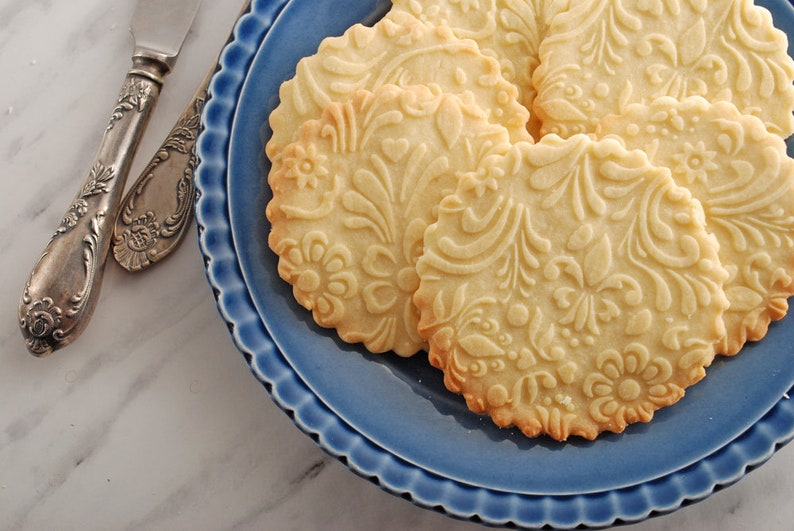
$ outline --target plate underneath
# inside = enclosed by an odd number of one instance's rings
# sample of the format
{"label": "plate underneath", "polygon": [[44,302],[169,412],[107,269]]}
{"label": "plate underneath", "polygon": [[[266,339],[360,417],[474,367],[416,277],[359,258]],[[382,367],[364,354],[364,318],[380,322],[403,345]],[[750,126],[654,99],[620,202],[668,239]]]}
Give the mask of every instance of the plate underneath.
{"label": "plate underneath", "polygon": [[[516,431],[499,429],[488,419],[470,413],[461,398],[444,390],[441,373],[429,366],[425,354],[407,360],[391,355],[373,355],[336,339],[334,333],[317,327],[276,272],[276,257],[266,246],[268,227],[263,208],[269,199],[266,176],[270,166],[262,151],[270,133],[266,118],[278,102],[278,86],[293,75],[298,59],[314,53],[322,37],[340,34],[355,22],[376,20],[389,3],[366,0],[349,1],[343,10],[323,0],[254,0],[251,11],[238,20],[234,39],[224,50],[203,117],[204,127],[197,146],[200,162],[197,172],[197,219],[208,278],[235,342],[276,402],[325,450],[341,459],[351,470],[424,507],[440,508],[452,515],[497,524],[564,527],[609,525],[617,520],[633,521],[681,507],[682,503],[705,498],[718,487],[733,483],[794,436],[794,405],[782,396],[794,386],[794,331],[790,318],[774,324],[767,338],[746,348],[738,357],[717,359],[705,380],[689,389],[684,400],[658,412],[651,424],[632,425],[622,435],[607,434],[594,441],[555,442],[547,439],[528,439]],[[772,10],[777,26],[794,35],[794,10],[783,0],[758,2]]]}

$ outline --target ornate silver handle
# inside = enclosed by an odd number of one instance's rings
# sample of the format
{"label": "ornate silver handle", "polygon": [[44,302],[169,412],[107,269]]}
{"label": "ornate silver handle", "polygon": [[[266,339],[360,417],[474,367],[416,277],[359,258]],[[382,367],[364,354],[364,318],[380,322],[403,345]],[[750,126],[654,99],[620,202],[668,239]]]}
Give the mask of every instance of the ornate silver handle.
{"label": "ornate silver handle", "polygon": [[196,161],[194,148],[200,125],[200,116],[207,94],[207,88],[213,71],[210,71],[198,88],[192,100],[183,112],[159,149],[122,201],[119,217],[115,221],[113,244],[113,256],[124,269],[132,272],[144,269],[169,255],[180,243],[192,217],[195,194],[193,179]]}
{"label": "ornate silver handle", "polygon": [[[215,70],[217,59],[197,89],[193,97],[159,149],[122,201],[122,207],[115,222],[113,245],[113,256],[122,267],[131,272],[144,270],[166,257],[180,245],[192,218],[195,198],[194,172],[197,161],[194,149],[200,125],[200,115],[207,96],[208,85]],[[250,9],[251,0],[243,0],[237,20]],[[232,39],[232,32],[227,39]]]}
{"label": "ornate silver handle", "polygon": [[35,356],[44,357],[69,344],[83,331],[92,314],[99,293],[113,228],[131,161],[169,69],[166,64],[148,58],[134,57],[132,69],[128,73],[89,173],[76,197],[36,263],[25,286],[19,305],[19,323],[29,351]]}

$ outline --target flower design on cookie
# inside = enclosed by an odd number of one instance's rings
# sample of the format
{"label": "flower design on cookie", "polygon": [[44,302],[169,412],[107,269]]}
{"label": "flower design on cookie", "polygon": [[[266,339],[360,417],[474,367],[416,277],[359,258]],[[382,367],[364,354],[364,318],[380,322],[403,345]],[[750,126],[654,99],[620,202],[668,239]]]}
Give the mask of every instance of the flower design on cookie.
{"label": "flower design on cookie", "polygon": [[[495,300],[490,297],[473,298],[467,295],[467,285],[462,285],[456,289],[450,299],[444,292],[437,293],[434,303],[436,320],[424,325],[437,327],[438,333],[434,340],[445,349],[449,349],[454,353],[449,358],[435,356],[434,352],[430,353],[429,360],[432,365],[445,370],[445,383],[451,389],[459,391],[470,377],[481,377],[492,371],[503,371],[508,361],[529,367],[535,364],[534,357],[531,353],[525,353],[522,359],[521,354],[510,348],[513,339],[512,335],[503,330],[499,323],[486,317],[486,309],[494,304]],[[507,396],[502,403],[508,402]]]}
{"label": "flower design on cookie", "polygon": [[698,96],[686,99],[660,98],[649,105],[630,104],[621,114],[610,116],[601,120],[596,135],[605,136],[621,135],[627,148],[645,150],[654,165],[671,168],[672,177],[679,185],[685,186],[702,205],[707,227],[719,243],[719,259],[729,276],[723,287],[730,305],[723,318],[727,332],[720,342],[720,353],[730,355],[737,354],[746,342],[761,339],[766,333],[770,322],[782,318],[788,312],[788,300],[794,292],[794,160],[787,156],[787,147],[783,140],[767,130],[764,123],[756,117],[743,114],[729,102],[710,102]]}
{"label": "flower design on cookie", "polygon": [[353,261],[350,251],[341,244],[330,244],[328,235],[317,230],[306,234],[299,243],[293,240],[285,240],[281,242],[282,258],[279,263],[279,272],[286,278],[291,279],[296,299],[305,307],[312,310],[319,325],[327,327],[335,325],[345,313],[344,301],[357,295],[359,288],[357,278],[347,269]]}
{"label": "flower design on cookie", "polygon": [[684,389],[670,382],[673,372],[673,368],[667,359],[660,357],[651,358],[647,348],[643,344],[629,344],[622,352],[611,349],[601,352],[596,359],[597,371],[590,373],[584,381],[583,388],[585,395],[591,399],[589,413],[596,422],[609,425],[621,432],[629,423],[640,422],[648,422],[656,409],[674,403],[684,395]]}
{"label": "flower design on cookie", "polygon": [[[372,245],[367,250],[360,264],[361,268],[367,275],[368,280],[361,290],[361,297],[368,312],[373,315],[382,316],[385,321],[394,321],[390,314],[402,314],[406,321],[414,322],[413,309],[411,298],[419,283],[415,268],[411,266],[398,268],[399,264],[398,258],[393,255],[389,249],[381,245]],[[379,326],[385,326],[382,321]],[[390,327],[394,327],[393,322]]]}
{"label": "flower design on cookie", "polygon": [[[515,426],[530,437],[545,433],[560,441],[574,435],[591,439],[604,431],[622,432],[629,423],[650,420],[655,410],[679,400],[685,388],[700,380],[714,355],[714,346],[724,331],[721,320],[728,301],[721,288],[728,275],[717,260],[718,244],[706,231],[701,208],[688,191],[674,184],[669,170],[653,166],[642,151],[627,151],[614,138],[597,142],[582,134],[566,140],[549,134],[535,145],[517,144],[507,155],[490,157],[480,172],[494,177],[497,188],[478,190],[471,179],[440,203],[438,221],[424,232],[424,253],[417,264],[421,284],[413,299],[421,314],[418,331],[429,341],[431,364],[443,370],[446,388],[461,394],[472,411],[489,414],[498,426]],[[490,333],[476,327],[474,322],[490,322]],[[510,341],[498,341],[503,333]]]}
{"label": "flower design on cookie", "polygon": [[310,144],[306,147],[300,144],[295,143],[287,147],[284,154],[285,178],[295,180],[299,189],[304,189],[308,187],[313,189],[317,187],[318,179],[322,178],[328,175],[328,171],[323,165],[327,157],[318,152],[316,144]]}
{"label": "flower design on cookie", "polygon": [[599,120],[611,114],[621,113],[629,104],[649,104],[659,97],[685,98],[697,95],[713,101],[730,101],[743,113],[760,117],[770,132],[785,138],[794,132],[794,86],[794,61],[787,53],[788,42],[785,33],[775,28],[770,11],[745,0],[678,1],[642,0],[582,0],[556,17],[539,49],[540,65],[532,77],[538,92],[533,109],[542,118],[543,131],[567,136],[580,132],[593,133]]}
{"label": "flower design on cookie", "polygon": [[[435,219],[440,200],[458,186],[459,176],[475,170],[483,158],[510,150],[508,129],[488,122],[488,113],[469,99],[421,86],[404,89],[394,85],[385,85],[373,91],[356,91],[348,101],[330,103],[320,118],[303,123],[297,139],[285,149],[280,165],[274,166],[268,179],[274,194],[265,211],[272,225],[267,242],[285,264],[280,270],[282,278],[293,284],[295,295],[304,307],[311,308],[320,325],[334,327],[343,341],[362,344],[368,351],[380,353],[391,351],[405,358],[425,348],[426,344],[417,331],[418,313],[412,299],[420,282],[414,265],[422,253],[425,230]],[[308,254],[300,250],[306,246],[287,242],[304,242],[307,236],[319,241],[319,234],[344,249],[345,281],[337,286],[334,279],[319,281],[337,270],[289,272],[299,263],[325,264],[323,252]]]}
{"label": "flower design on cookie", "polygon": [[[474,40],[483,54],[498,59],[502,76],[518,90],[518,102],[531,111],[536,94],[535,86],[532,81],[532,76],[538,65],[538,48],[543,40],[550,22],[556,14],[568,8],[562,2],[543,0],[524,1],[506,0],[409,0],[393,0],[388,17],[396,20],[407,15],[415,17],[428,26],[438,28],[448,28],[457,38]],[[539,138],[540,123],[534,112],[531,112],[526,127],[535,139]],[[461,86],[471,82],[471,77],[460,75]]]}
{"label": "flower design on cookie", "polygon": [[714,161],[716,155],[716,151],[706,149],[704,142],[702,140],[693,144],[687,141],[683,145],[683,152],[674,154],[672,158],[674,165],[671,169],[674,175],[684,175],[687,184],[691,184],[696,181],[706,186],[709,172],[719,169],[719,167]]}
{"label": "flower design on cookie", "polygon": [[[606,323],[622,314],[620,302],[616,302],[622,293],[627,305],[639,303],[638,297],[641,291],[632,277],[615,273],[611,242],[608,235],[604,235],[596,244],[592,245],[581,264],[570,256],[561,256],[549,262],[545,269],[545,277],[547,281],[565,280],[572,281],[570,286],[565,282],[553,292],[554,300],[558,308],[564,311],[560,324],[577,332],[584,332],[590,336],[600,335],[599,323]],[[583,225],[581,230],[576,232],[568,245],[574,247],[583,241],[579,233],[593,234],[590,225]],[[585,337],[585,341],[592,341],[592,337]]]}

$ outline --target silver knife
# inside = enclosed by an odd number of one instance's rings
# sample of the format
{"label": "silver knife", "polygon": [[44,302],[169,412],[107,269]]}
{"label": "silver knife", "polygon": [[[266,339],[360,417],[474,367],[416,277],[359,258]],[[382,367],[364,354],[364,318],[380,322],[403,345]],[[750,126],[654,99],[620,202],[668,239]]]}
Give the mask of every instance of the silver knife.
{"label": "silver knife", "polygon": [[[207,95],[208,86],[216,67],[216,60],[172,129],[158,150],[122,200],[118,217],[115,221],[112,249],[115,260],[125,269],[131,272],[144,270],[163,259],[179,246],[191,221],[195,201],[194,172],[197,160],[194,150],[200,124],[200,117]],[[250,0],[244,0],[238,19],[250,8]]]}
{"label": "silver knife", "polygon": [[202,0],[138,0],[130,26],[135,42],[132,63],[114,107],[93,162],[78,193],[30,274],[19,303],[19,324],[28,349],[35,356],[44,357],[69,344],[83,331],[94,310],[99,292],[115,220],[132,158],[160,92],[166,75],[171,71]]}

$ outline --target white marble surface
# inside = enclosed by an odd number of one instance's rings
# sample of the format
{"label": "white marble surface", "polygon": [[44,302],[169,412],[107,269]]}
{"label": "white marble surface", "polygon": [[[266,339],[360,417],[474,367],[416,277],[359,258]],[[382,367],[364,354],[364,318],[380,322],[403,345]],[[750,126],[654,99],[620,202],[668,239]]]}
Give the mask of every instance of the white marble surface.
{"label": "white marble surface", "polygon": [[[481,527],[416,507],[358,477],[323,452],[272,403],[237,352],[218,313],[205,277],[194,230],[175,255],[145,274],[131,275],[112,264],[108,269],[98,308],[88,329],[75,344],[49,358],[39,360],[27,354],[17,327],[16,307],[27,273],[64,213],[86,170],[128,65],[131,39],[127,29],[133,0],[0,0],[0,159],[2,166],[0,201],[0,461],[0,530],[92,529],[349,529],[473,530]],[[675,513],[625,528],[633,531],[686,530],[794,530],[794,447],[783,448],[770,462],[733,486]],[[132,172],[135,176],[155,150],[212,62],[239,10],[239,0],[206,0],[157,108]]]}

